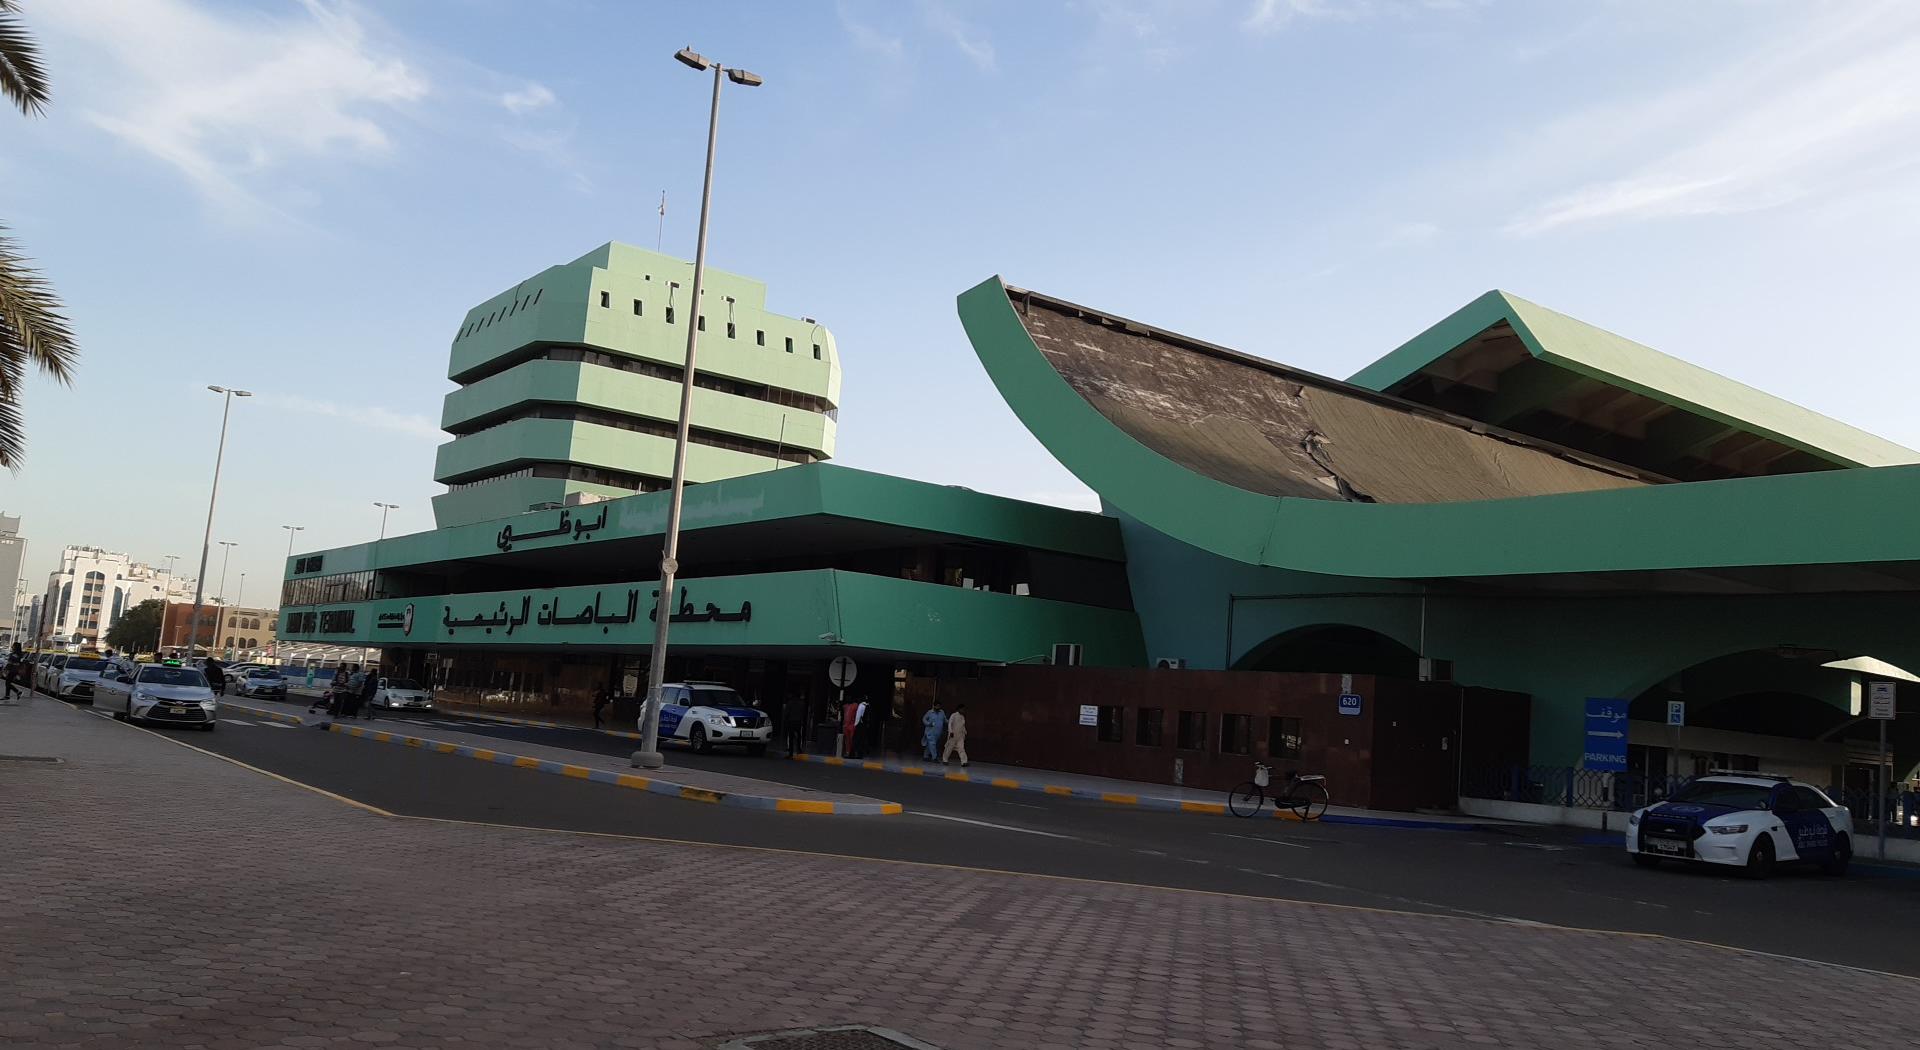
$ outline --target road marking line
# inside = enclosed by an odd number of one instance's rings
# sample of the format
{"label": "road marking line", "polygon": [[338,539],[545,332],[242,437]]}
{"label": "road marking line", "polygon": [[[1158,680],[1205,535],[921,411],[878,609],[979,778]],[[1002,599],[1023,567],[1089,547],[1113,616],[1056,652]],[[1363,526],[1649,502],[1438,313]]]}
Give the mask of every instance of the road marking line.
{"label": "road marking line", "polygon": [[261,724],[267,727],[271,728],[290,729],[294,728],[293,726],[278,722],[269,721]]}
{"label": "road marking line", "polygon": [[[598,838],[676,846],[792,855],[849,862],[968,872],[975,874],[1124,888],[1131,890],[1238,899],[1261,903],[1455,922],[1492,922],[1569,933],[1654,940],[1870,974],[1920,984],[1919,977],[1809,958],[1791,956],[1665,934],[1552,924],[1467,913],[1452,915],[1407,909],[1325,902],[1186,887],[1170,886],[903,859],[861,856],[853,854],[619,833],[543,827],[393,813],[137,726],[128,726],[183,747],[368,812],[393,819],[486,828],[524,833]],[[1249,874],[1269,874],[1249,869],[1237,869]],[[622,780],[641,778],[622,774]]]}
{"label": "road marking line", "polygon": [[998,801],[997,804],[1014,807],[1041,810],[1046,808],[1038,805],[1026,803],[1003,801]]}
{"label": "road marking line", "polygon": [[950,815],[914,810],[916,815],[1002,830],[1072,841],[1084,841],[1072,836],[1050,832],[1024,828]]}
{"label": "road marking line", "polygon": [[1227,833],[1212,833],[1219,837],[1226,837],[1302,849],[1312,849],[1310,846],[1262,837]]}
{"label": "road marking line", "polygon": [[256,723],[235,719],[222,717],[217,720],[228,724],[242,726],[254,726]]}

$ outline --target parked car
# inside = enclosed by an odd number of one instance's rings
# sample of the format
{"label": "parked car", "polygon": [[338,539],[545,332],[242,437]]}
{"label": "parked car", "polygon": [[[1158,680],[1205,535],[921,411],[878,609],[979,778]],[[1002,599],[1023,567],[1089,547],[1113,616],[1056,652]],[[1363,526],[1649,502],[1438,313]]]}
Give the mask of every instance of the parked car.
{"label": "parked car", "polygon": [[1746,773],[1725,773],[1696,778],[1665,801],[1630,813],[1625,847],[1635,864],[1651,868],[1666,860],[1737,867],[1752,878],[1766,878],[1779,862],[1815,863],[1830,874],[1844,874],[1852,857],[1852,815],[1818,788],[1785,777]]}
{"label": "parked car", "polygon": [[229,673],[229,682],[237,696],[286,699],[288,684],[286,678],[273,668],[257,666],[237,674]]}
{"label": "parked car", "polygon": [[60,659],[57,670],[49,674],[45,691],[59,699],[91,703],[93,699],[96,685],[103,671],[109,668],[108,661],[102,657],[83,655],[67,655]]}
{"label": "parked car", "polygon": [[698,752],[709,752],[717,745],[744,746],[750,755],[759,756],[765,753],[772,732],[770,720],[766,713],[747,704],[733,688],[722,682],[665,683],[662,688],[659,730],[660,737],[685,741]]}
{"label": "parked car", "polygon": [[394,710],[402,709],[432,710],[434,705],[431,692],[414,680],[379,678],[377,689],[371,701],[375,708]]}
{"label": "parked car", "polygon": [[115,718],[135,723],[146,722],[193,725],[207,731],[215,730],[218,710],[217,699],[204,674],[196,668],[174,664],[144,664],[101,679],[94,706],[112,714]]}
{"label": "parked car", "polygon": [[46,655],[43,661],[36,666],[34,684],[35,688],[43,692],[52,693],[58,670],[63,667],[70,654],[62,652],[53,652]]}

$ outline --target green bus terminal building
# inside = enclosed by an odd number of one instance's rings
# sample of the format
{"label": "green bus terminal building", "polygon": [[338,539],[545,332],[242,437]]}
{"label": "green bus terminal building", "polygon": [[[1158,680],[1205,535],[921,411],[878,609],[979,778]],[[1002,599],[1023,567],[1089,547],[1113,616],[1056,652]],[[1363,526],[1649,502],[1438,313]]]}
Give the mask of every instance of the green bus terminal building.
{"label": "green bus terminal building", "polygon": [[[445,702],[547,717],[581,713],[602,688],[633,714],[650,644],[686,329],[702,325],[669,677],[725,680],[774,713],[802,699],[810,729],[831,724],[838,699],[822,669],[836,655],[859,661],[858,694],[896,722],[888,741],[907,748],[927,703],[968,703],[976,758],[1203,786],[1226,786],[1262,759],[1329,771],[1337,802],[1398,808],[1452,804],[1460,792],[1551,803],[1553,770],[1601,777],[1611,806],[1665,776],[1729,767],[1787,772],[1839,787],[1866,786],[1882,764],[1862,702],[1864,681],[1920,666],[1920,454],[1501,291],[1487,293],[1341,382],[989,279],[958,296],[959,322],[1000,395],[1045,448],[1101,498],[1100,513],[1072,511],[833,465],[839,358],[824,325],[768,313],[760,283],[717,273],[693,305],[684,261],[612,243],[503,292],[467,313],[452,344],[434,531],[290,557],[279,638],[376,648],[383,667],[430,680]],[[1920,731],[1893,723],[1893,777],[1920,763]]]}

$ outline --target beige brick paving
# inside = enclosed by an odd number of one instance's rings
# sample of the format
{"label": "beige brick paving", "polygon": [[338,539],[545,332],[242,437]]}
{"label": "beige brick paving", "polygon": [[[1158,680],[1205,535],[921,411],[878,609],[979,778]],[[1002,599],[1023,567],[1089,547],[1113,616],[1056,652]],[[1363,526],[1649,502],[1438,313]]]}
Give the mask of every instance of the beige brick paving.
{"label": "beige brick paving", "polygon": [[[708,1047],[732,1033],[830,1023],[879,1023],[955,1048],[1467,1048],[1907,1046],[1920,1023],[1920,983],[1674,942],[916,866],[382,818],[110,723],[38,702],[0,712],[0,752],[68,756],[61,766],[0,761],[0,1047]],[[611,791],[609,805],[640,801]]]}

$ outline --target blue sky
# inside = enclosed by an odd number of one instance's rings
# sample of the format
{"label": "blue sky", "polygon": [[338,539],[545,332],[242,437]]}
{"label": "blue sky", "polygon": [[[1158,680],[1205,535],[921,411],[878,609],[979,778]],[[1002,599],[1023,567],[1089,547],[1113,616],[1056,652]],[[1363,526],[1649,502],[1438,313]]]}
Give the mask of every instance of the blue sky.
{"label": "blue sky", "polygon": [[954,316],[953,296],[989,275],[1339,377],[1352,372],[1489,287],[1503,288],[1913,446],[1920,446],[1912,320],[1920,258],[1920,5],[1735,2],[1542,4],[1428,0],[876,0],[752,2],[24,0],[25,17],[43,39],[57,90],[46,119],[0,118],[0,212],[65,297],[86,354],[74,387],[30,387],[28,466],[0,482],[0,510],[25,515],[30,586],[38,588],[60,545],[81,542],[190,565],[198,550],[219,407],[208,382],[258,391],[237,407],[215,539],[237,540],[227,589],[259,602],[276,592],[288,524],[304,524],[303,549],[365,541],[379,528],[375,499],[399,503],[390,532],[431,528],[432,463],[449,339],[466,308],[531,273],[613,239],[654,245],[659,192],[668,193],[664,250],[691,255],[707,85],[669,57],[682,44],[763,74],[767,86],[725,96],[711,261],[767,280],[773,310],[819,317],[836,331],[846,371],[838,460],[848,465],[1082,507],[1093,501],[1015,422],[978,367]]}

